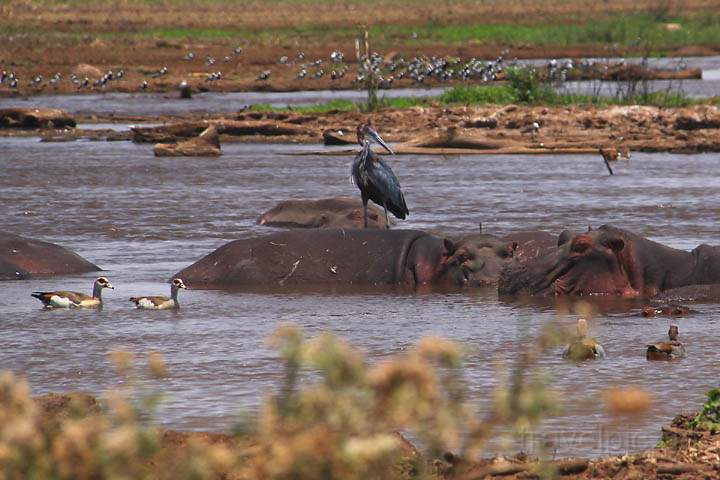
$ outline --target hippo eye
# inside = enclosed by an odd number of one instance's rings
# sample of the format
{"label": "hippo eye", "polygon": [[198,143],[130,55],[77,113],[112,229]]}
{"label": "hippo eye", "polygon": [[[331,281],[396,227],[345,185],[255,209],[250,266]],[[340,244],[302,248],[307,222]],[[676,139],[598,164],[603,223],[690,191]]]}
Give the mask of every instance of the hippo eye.
{"label": "hippo eye", "polygon": [[590,239],[588,238],[577,236],[573,241],[571,247],[571,251],[578,253],[583,253],[590,249],[592,245]]}

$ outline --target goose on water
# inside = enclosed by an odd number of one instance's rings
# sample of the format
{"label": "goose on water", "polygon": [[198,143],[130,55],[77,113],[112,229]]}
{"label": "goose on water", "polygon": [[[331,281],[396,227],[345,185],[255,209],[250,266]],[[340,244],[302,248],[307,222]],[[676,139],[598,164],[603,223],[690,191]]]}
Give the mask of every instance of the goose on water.
{"label": "goose on water", "polygon": [[106,277],[98,277],[94,283],[92,296],[81,293],[69,291],[64,291],[32,292],[31,296],[38,299],[48,308],[96,308],[102,306],[102,300],[101,293],[104,288],[115,289]]}
{"label": "goose on water", "polygon": [[131,302],[135,303],[136,307],[142,309],[153,309],[157,310],[174,309],[179,308],[178,295],[179,289],[187,289],[181,278],[174,278],[171,283],[171,297],[155,296],[129,297]]}

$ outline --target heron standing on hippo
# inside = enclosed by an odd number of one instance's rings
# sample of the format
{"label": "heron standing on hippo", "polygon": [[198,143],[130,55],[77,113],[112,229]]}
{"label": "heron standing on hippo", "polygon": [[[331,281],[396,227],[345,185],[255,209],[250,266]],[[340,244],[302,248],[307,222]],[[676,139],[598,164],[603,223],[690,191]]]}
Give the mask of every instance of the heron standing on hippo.
{"label": "heron standing on hippo", "polygon": [[364,212],[364,228],[368,228],[367,219],[367,203],[369,199],[383,207],[386,221],[386,228],[389,228],[388,209],[396,218],[405,219],[409,213],[399,181],[388,164],[383,161],[371,148],[371,143],[375,142],[394,155],[394,153],[387,145],[375,130],[371,120],[357,127],[357,139],[362,148],[356,155],[351,168],[351,181],[360,189]]}

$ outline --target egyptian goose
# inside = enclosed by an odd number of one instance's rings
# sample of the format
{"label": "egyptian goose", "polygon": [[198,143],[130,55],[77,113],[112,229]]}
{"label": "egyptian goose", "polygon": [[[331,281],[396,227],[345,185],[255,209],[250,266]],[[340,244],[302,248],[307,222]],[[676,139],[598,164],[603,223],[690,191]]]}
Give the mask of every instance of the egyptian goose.
{"label": "egyptian goose", "polygon": [[647,360],[671,360],[686,357],[686,352],[684,345],[677,339],[679,333],[679,329],[677,325],[671,325],[668,332],[669,342],[660,342],[647,346],[646,356]]}
{"label": "egyptian goose", "polygon": [[577,361],[604,358],[605,354],[603,347],[592,338],[588,336],[588,327],[585,319],[579,319],[577,325],[577,339],[566,346],[563,352],[563,358],[565,358]]}
{"label": "egyptian goose", "polygon": [[94,283],[92,296],[77,292],[67,291],[33,292],[30,295],[40,300],[46,308],[96,308],[102,306],[102,300],[101,293],[104,288],[115,289],[106,277],[98,277]]}
{"label": "egyptian goose", "polygon": [[179,303],[177,298],[179,289],[185,289],[187,288],[180,278],[174,278],[171,283],[171,297],[157,296],[132,297],[128,300],[135,303],[136,307],[142,309],[155,309],[159,310],[179,308]]}

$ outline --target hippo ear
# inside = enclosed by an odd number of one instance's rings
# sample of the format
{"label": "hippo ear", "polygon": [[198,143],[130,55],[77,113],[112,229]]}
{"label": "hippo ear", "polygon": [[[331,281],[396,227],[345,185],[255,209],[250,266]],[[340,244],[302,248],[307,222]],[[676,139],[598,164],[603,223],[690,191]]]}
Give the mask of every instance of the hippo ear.
{"label": "hippo ear", "polygon": [[625,247],[625,242],[623,238],[615,236],[604,239],[602,243],[612,250],[617,253],[621,252]]}
{"label": "hippo ear", "polygon": [[558,245],[558,247],[565,244],[566,243],[572,239],[574,235],[574,232],[568,229],[562,231],[558,237],[557,247]]}
{"label": "hippo ear", "polygon": [[592,238],[586,235],[580,234],[582,235],[576,235],[572,240],[571,246],[571,250],[576,253],[585,253],[589,251],[592,247],[593,242]]}
{"label": "hippo ear", "polygon": [[456,245],[450,240],[446,238],[442,240],[447,253],[447,256],[452,256],[456,249]]}

